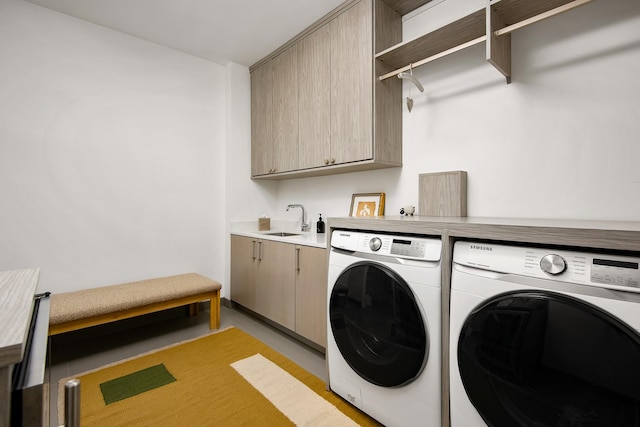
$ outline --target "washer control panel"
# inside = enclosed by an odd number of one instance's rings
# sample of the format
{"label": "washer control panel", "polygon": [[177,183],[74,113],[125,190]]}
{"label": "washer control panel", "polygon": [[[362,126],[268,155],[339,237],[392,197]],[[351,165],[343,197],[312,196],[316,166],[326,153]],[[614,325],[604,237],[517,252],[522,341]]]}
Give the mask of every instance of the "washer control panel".
{"label": "washer control panel", "polygon": [[428,261],[439,261],[441,256],[441,249],[442,245],[440,240],[422,237],[392,235],[341,230],[334,230],[331,239],[331,247],[344,250],[365,253],[369,253],[406,259],[412,259]]}
{"label": "washer control panel", "polygon": [[455,244],[453,260],[455,264],[463,265],[506,274],[515,274],[533,277],[551,279],[564,282],[582,284],[631,291],[640,293],[640,257],[633,257],[564,250],[500,245],[489,243],[461,242]]}

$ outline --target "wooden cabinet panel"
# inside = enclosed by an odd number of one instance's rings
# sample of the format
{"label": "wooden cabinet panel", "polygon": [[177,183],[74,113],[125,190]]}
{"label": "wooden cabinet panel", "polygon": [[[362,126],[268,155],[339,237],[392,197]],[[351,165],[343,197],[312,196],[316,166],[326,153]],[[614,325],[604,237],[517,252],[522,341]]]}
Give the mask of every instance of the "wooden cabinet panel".
{"label": "wooden cabinet panel", "polygon": [[290,171],[298,169],[298,142],[299,138],[298,125],[298,61],[297,48],[295,44],[272,60],[272,68],[273,96],[272,101],[273,117],[272,137],[273,149],[273,173]]}
{"label": "wooden cabinet panel", "polygon": [[250,309],[255,311],[257,307],[257,272],[258,262],[257,258],[258,242],[256,239],[231,235],[231,252],[230,287],[231,299],[236,302]]}
{"label": "wooden cabinet panel", "polygon": [[371,0],[362,0],[334,19],[331,23],[331,86],[331,152],[337,163],[343,163],[371,159],[373,148],[372,138],[373,128],[373,90],[372,86],[373,70],[373,42]]}
{"label": "wooden cabinet panel", "polygon": [[301,246],[296,246],[296,320],[295,331],[302,336],[326,348],[327,320],[327,286],[328,272],[326,249]]}
{"label": "wooden cabinet panel", "polygon": [[330,31],[329,25],[325,25],[298,43],[298,78],[299,92],[298,96],[299,126],[299,169],[319,167],[329,163],[331,158],[330,147],[330,92],[331,88]]}
{"label": "wooden cabinet panel", "polygon": [[266,240],[261,240],[261,252],[259,259],[257,294],[257,312],[270,319],[292,330],[295,328],[295,249],[294,245]]}
{"label": "wooden cabinet panel", "polygon": [[269,62],[258,68],[251,73],[251,160],[252,176],[268,174],[273,167],[273,160],[272,156],[273,152],[272,143],[273,139],[272,112],[272,70],[273,64]]}

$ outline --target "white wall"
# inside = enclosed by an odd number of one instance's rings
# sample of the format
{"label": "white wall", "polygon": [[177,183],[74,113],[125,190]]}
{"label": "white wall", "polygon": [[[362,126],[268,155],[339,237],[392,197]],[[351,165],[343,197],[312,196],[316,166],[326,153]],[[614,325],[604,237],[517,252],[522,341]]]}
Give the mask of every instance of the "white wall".
{"label": "white wall", "polygon": [[225,212],[221,205],[225,198],[225,68],[203,60],[18,0],[0,0],[0,245],[0,270],[41,267],[40,290],[59,292],[186,272],[197,272],[222,280],[224,273]]}
{"label": "white wall", "polygon": [[[403,167],[399,169],[285,181],[278,184],[277,215],[287,219],[291,214],[283,211],[287,203],[304,203],[313,214],[320,212],[329,216],[348,216],[351,194],[358,192],[385,192],[387,196],[387,214],[397,215],[401,206],[418,203],[418,174],[462,169],[468,171],[468,215],[475,216],[640,220],[640,214],[640,7],[638,0],[597,1],[515,32],[512,39],[513,81],[507,86],[504,78],[485,61],[484,45],[474,47],[415,69],[414,74],[425,86],[424,95],[405,82],[404,96],[412,95],[416,103],[410,114],[404,107],[404,140]],[[407,38],[420,34],[432,20],[439,20],[438,10],[455,0],[449,0],[406,21],[403,29]]]}

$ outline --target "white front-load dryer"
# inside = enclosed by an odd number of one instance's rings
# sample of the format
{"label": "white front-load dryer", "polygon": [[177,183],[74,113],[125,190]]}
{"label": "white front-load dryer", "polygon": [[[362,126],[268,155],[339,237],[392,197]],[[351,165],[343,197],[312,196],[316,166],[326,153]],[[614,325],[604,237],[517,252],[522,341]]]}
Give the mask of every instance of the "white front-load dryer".
{"label": "white front-load dryer", "polygon": [[450,393],[451,427],[640,427],[640,257],[565,249],[501,245],[492,243],[456,242],[453,257],[450,311]]}
{"label": "white front-load dryer", "polygon": [[328,277],[328,327],[326,356],[328,368],[328,379],[331,390],[386,426],[441,426],[441,241],[423,237],[394,235],[342,230],[332,232]]}

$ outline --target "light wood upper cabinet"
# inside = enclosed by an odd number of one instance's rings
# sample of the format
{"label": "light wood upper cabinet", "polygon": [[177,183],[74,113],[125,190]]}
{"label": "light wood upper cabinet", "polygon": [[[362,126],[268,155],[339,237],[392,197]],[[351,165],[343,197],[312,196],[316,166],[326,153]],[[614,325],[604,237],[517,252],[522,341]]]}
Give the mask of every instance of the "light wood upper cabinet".
{"label": "light wood upper cabinet", "polygon": [[[399,42],[402,36],[401,17],[380,0],[349,0],[308,29],[276,51],[251,67],[252,85],[269,84],[269,80],[253,76],[271,65],[272,88],[252,89],[252,95],[266,97],[258,103],[252,98],[252,178],[257,179],[285,179],[402,166],[402,86],[400,80],[381,82],[375,77],[380,65],[373,59],[376,46],[388,47]],[[262,163],[256,156],[268,156],[268,152],[273,154],[270,167],[254,167]],[[282,57],[291,50],[296,51],[296,64],[290,61],[294,56]],[[297,101],[293,101],[293,89],[286,87],[287,83],[297,88]],[[254,124],[253,120],[271,120],[271,124]],[[264,108],[270,102],[272,106],[271,118]],[[264,141],[268,134],[270,125],[272,141]]]}
{"label": "light wood upper cabinet", "polygon": [[252,133],[252,175],[257,176],[298,169],[298,123],[297,46],[292,46],[264,65],[251,73],[251,93],[252,111],[251,115]]}
{"label": "light wood upper cabinet", "polygon": [[373,65],[373,41],[371,4],[370,0],[362,0],[331,22],[331,154],[337,163],[342,163],[372,159],[372,148],[373,92],[372,87]]}
{"label": "light wood upper cabinet", "polygon": [[265,64],[251,73],[251,151],[252,175],[259,175],[268,174],[273,168],[273,151],[272,96],[273,88],[272,77],[272,71],[273,63],[270,62]]}
{"label": "light wood upper cabinet", "polygon": [[299,153],[299,169],[305,169],[319,167],[329,163],[331,156],[331,119],[330,115],[331,97],[331,36],[329,24],[323,26],[298,43],[298,81]]}
{"label": "light wood upper cabinet", "polygon": [[272,103],[273,113],[272,119],[273,123],[273,173],[294,170],[298,168],[298,141],[299,137],[298,126],[298,67],[297,46],[294,45],[273,59],[272,69],[273,93]]}

